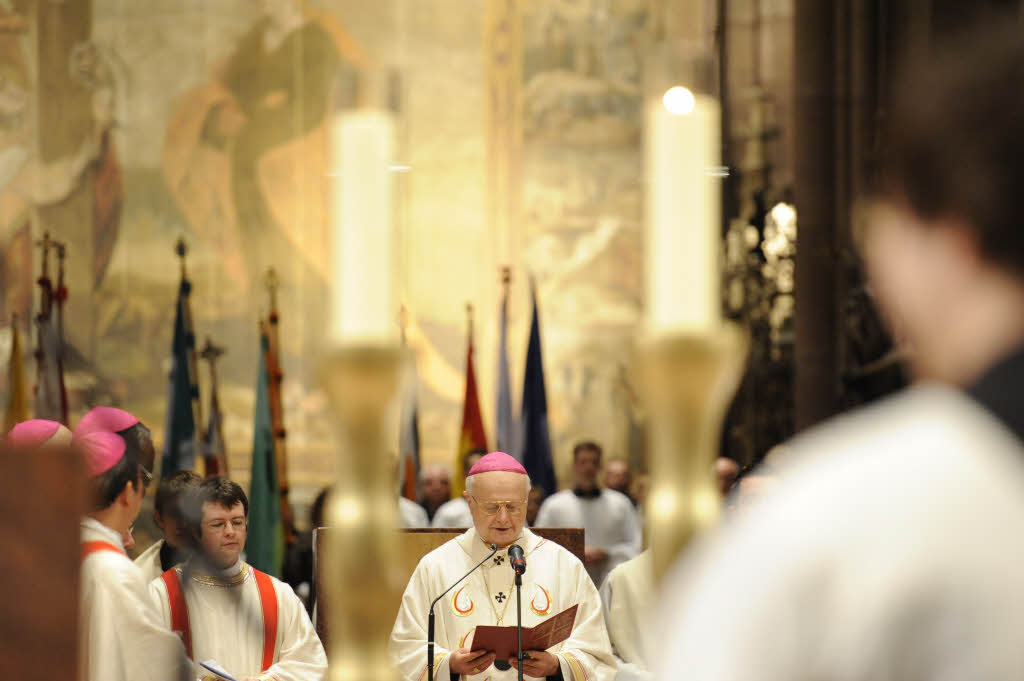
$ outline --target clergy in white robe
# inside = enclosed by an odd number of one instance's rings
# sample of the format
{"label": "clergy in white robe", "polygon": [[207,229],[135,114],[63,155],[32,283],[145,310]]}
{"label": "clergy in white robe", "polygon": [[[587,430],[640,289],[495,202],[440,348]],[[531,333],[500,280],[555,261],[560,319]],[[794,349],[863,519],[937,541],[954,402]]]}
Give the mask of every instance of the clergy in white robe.
{"label": "clergy in white robe", "polygon": [[583,527],[585,531],[585,565],[594,583],[600,586],[609,570],[641,553],[642,533],[639,516],[631,500],[622,493],[597,487],[603,453],[601,446],[595,442],[584,441],[576,444],[573,449],[574,488],[556,493],[543,502],[536,518],[536,527]]}
{"label": "clergy in white robe", "polygon": [[192,471],[179,471],[161,480],[154,499],[154,520],[166,537],[157,541],[136,557],[135,562],[146,578],[147,583],[158,577],[168,569],[186,560],[189,556],[191,544],[188,526],[182,511],[182,502],[185,496],[196,488],[203,479]]}
{"label": "clergy in white robe", "polygon": [[467,528],[473,526],[473,521],[469,506],[465,498],[461,496],[443,503],[437,510],[431,522],[431,526],[437,528]]}
{"label": "clergy in white robe", "polygon": [[398,499],[398,506],[400,523],[402,528],[420,528],[429,527],[430,523],[426,511],[423,507],[407,498],[400,496]]}
{"label": "clergy in white robe", "polygon": [[[193,530],[197,540],[195,551],[186,563],[171,569],[150,584],[150,594],[164,624],[180,634],[192,659],[198,662],[212,659],[236,678],[282,681],[320,681],[326,677],[327,667],[326,654],[303,605],[289,586],[273,577],[259,572],[239,558],[245,543],[248,501],[240,486],[222,477],[204,480],[190,500],[193,507],[188,514],[197,520]],[[203,678],[207,672],[197,668],[197,674]]]}
{"label": "clergy in white robe", "polygon": [[644,551],[637,557],[623,563],[611,570],[600,589],[601,602],[609,637],[618,666],[617,681],[651,681],[654,677],[650,669],[653,649],[651,617],[656,605],[656,595],[650,551]]}
{"label": "clergy in white robe", "polygon": [[73,436],[74,449],[83,455],[93,509],[81,522],[80,625],[80,671],[84,681],[183,681],[190,678],[192,669],[179,638],[162,624],[152,604],[142,574],[125,553],[123,541],[138,514],[150,475],[145,464],[153,465],[153,447],[145,427],[125,411],[97,406],[82,418]]}
{"label": "clergy in white robe", "polygon": [[529,480],[520,464],[506,454],[495,452],[482,458],[467,477],[465,493],[473,513],[474,527],[426,555],[418,565],[408,584],[389,642],[389,654],[403,680],[423,681],[428,674],[427,633],[429,603],[490,553],[490,543],[497,545],[498,553],[441,599],[435,607],[436,629],[434,656],[434,678],[445,681],[451,676],[493,681],[516,678],[515,660],[495,660],[493,652],[472,652],[473,629],[479,625],[516,626],[514,575],[508,557],[508,548],[516,543],[524,550],[527,564],[522,587],[522,626],[530,628],[574,605],[578,605],[574,626],[568,639],[546,651],[528,651],[532,659],[524,662],[524,676],[531,678],[560,677],[567,681],[611,681],[615,675],[615,665],[600,609],[598,593],[580,561],[562,546],[540,538],[523,527]]}

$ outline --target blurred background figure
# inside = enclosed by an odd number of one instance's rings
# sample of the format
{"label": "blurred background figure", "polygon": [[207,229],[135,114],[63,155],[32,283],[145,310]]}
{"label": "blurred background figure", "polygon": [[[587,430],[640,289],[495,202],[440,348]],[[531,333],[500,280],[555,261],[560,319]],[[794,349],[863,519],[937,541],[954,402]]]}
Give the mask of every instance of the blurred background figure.
{"label": "blurred background figure", "polygon": [[451,475],[448,467],[441,464],[436,463],[426,465],[421,469],[420,476],[421,498],[420,504],[426,512],[428,520],[432,521],[434,516],[441,505],[450,500],[452,491],[451,480]]}
{"label": "blurred background figure", "polygon": [[630,498],[617,491],[598,487],[602,461],[602,448],[595,442],[585,441],[576,444],[573,450],[573,469],[576,486],[570,490],[563,490],[551,496],[543,502],[536,518],[537,527],[583,527],[585,531],[585,566],[596,586],[601,584],[606,574],[617,565],[637,555],[641,551],[642,537],[640,521]]}
{"label": "blurred background figure", "polygon": [[[444,503],[437,509],[431,523],[431,527],[442,528],[467,528],[473,525],[472,515],[468,503],[463,496],[459,496]],[[469,452],[463,457],[462,470],[463,478],[467,477],[472,468],[487,452],[483,450],[474,450]]]}
{"label": "blurred background figure", "polygon": [[542,504],[545,497],[543,488],[533,486],[528,494],[526,515],[527,521],[527,526],[533,527]]}
{"label": "blurred background figure", "polygon": [[135,559],[135,564],[139,567],[147,581],[155,579],[168,569],[184,561],[190,553],[191,539],[181,505],[186,494],[195,490],[203,478],[191,471],[178,471],[168,478],[161,479],[154,501],[154,520],[163,533],[165,538],[157,541]]}
{"label": "blurred background figure", "polygon": [[724,496],[728,494],[740,473],[740,466],[736,461],[728,457],[720,456],[714,461],[714,472],[720,493]]}
{"label": "blurred background figure", "polygon": [[635,505],[636,501],[632,497],[630,490],[632,479],[632,475],[627,462],[623,459],[610,459],[604,467],[603,485],[604,487],[621,493],[628,497]]}
{"label": "blurred background figure", "polygon": [[309,530],[297,532],[295,541],[289,548],[286,554],[283,570],[282,580],[291,585],[295,592],[304,603],[308,612],[312,614],[316,598],[316,587],[314,571],[314,553],[315,531],[324,525],[324,509],[330,488],[326,487],[320,490],[310,507],[310,521]]}

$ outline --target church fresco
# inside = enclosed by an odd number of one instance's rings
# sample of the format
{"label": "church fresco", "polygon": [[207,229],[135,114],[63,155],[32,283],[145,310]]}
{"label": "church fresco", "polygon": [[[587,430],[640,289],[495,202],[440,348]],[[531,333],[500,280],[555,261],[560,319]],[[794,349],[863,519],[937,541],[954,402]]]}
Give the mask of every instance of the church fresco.
{"label": "church fresco", "polygon": [[[394,66],[400,75],[400,151],[413,171],[398,177],[399,291],[411,314],[410,339],[418,358],[423,459],[450,463],[456,447],[461,407],[467,300],[476,306],[476,366],[488,434],[492,437],[500,265],[512,263],[509,347],[514,407],[519,401],[530,313],[528,275],[535,277],[540,303],[553,442],[560,474],[567,475],[570,443],[581,436],[601,440],[613,456],[637,455],[639,413],[631,363],[633,336],[641,305],[640,63],[647,30],[647,1],[522,2],[517,9],[522,25],[521,214],[502,245],[489,230],[486,194],[484,3],[438,0],[377,2],[272,0],[94,0],[89,4],[25,3],[29,20],[44,9],[56,24],[73,24],[86,36],[49,46],[63,58],[71,98],[64,147],[69,155],[88,142],[89,174],[46,220],[56,237],[74,242],[68,261],[95,274],[71,286],[69,334],[78,354],[68,374],[74,420],[92,403],[110,402],[138,413],[162,443],[174,304],[180,270],[173,244],[184,235],[198,345],[208,336],[229,350],[217,366],[232,475],[247,482],[258,347],[257,320],[269,307],[262,276],[269,265],[278,270],[286,415],[293,496],[301,506],[332,478],[334,467],[330,409],[316,382],[329,291],[325,122],[338,73],[366,64]],[[76,81],[67,60],[77,44],[95,45],[88,59],[103,60],[90,81]],[[0,48],[0,74],[15,81],[19,66]],[[99,171],[115,151],[120,186]],[[204,413],[208,380],[204,367],[199,372]],[[88,21],[75,23],[82,6],[91,13]],[[96,231],[96,224],[118,225],[118,230]],[[110,111],[103,126],[103,97]]]}

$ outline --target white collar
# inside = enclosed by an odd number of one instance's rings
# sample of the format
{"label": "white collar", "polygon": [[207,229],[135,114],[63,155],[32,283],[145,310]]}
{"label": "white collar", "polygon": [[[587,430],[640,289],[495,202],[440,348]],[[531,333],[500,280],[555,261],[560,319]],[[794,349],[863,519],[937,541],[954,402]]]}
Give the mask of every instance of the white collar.
{"label": "white collar", "polygon": [[84,516],[80,522],[80,526],[83,531],[88,531],[100,533],[103,537],[107,539],[115,546],[124,551],[124,548],[121,533],[105,525],[96,519],[89,516]]}

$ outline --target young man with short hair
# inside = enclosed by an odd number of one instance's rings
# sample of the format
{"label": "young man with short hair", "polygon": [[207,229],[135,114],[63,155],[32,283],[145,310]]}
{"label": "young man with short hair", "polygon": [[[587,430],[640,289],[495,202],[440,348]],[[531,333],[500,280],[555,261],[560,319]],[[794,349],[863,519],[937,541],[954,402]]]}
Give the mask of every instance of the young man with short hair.
{"label": "young man with short hair", "polygon": [[83,456],[89,485],[92,509],[82,521],[82,542],[80,636],[80,669],[85,681],[181,681],[189,678],[192,669],[179,639],[161,623],[147,591],[147,585],[140,571],[126,555],[123,542],[138,514],[149,481],[154,452],[148,429],[129,413],[109,407],[96,407],[83,417],[73,435],[72,445]]}
{"label": "young man with short hair", "polygon": [[223,477],[205,479],[186,499],[185,508],[193,545],[193,554],[185,563],[170,569],[150,584],[150,592],[163,621],[180,635],[190,656],[196,661],[215,660],[236,678],[245,681],[272,679],[276,681],[318,681],[326,677],[327,667],[326,655],[303,605],[288,585],[251,567],[240,558],[245,545],[248,514],[248,499],[240,486]]}
{"label": "young man with short hair", "polygon": [[642,546],[642,533],[637,513],[630,499],[620,492],[597,486],[602,460],[602,448],[596,442],[584,441],[576,444],[573,450],[573,468],[576,484],[573,490],[564,490],[549,497],[541,506],[536,519],[537,527],[585,527],[585,566],[595,584],[600,585],[609,571],[618,565],[638,555]]}
{"label": "young man with short hair", "polygon": [[161,480],[154,499],[154,518],[156,523],[164,533],[164,538],[156,542],[135,559],[135,563],[143,573],[147,582],[157,578],[170,568],[186,560],[190,554],[191,543],[188,526],[183,513],[182,503],[186,495],[197,486],[203,479],[194,472],[183,470]]}

